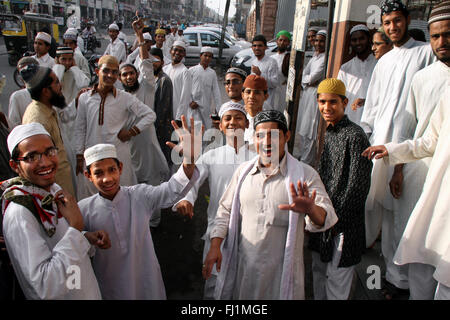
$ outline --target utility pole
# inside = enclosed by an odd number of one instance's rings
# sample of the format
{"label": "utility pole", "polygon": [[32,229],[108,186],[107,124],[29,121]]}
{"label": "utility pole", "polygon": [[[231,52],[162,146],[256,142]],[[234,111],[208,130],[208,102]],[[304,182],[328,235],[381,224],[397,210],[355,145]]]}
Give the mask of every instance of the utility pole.
{"label": "utility pole", "polygon": [[221,64],[223,48],[224,44],[225,32],[228,22],[228,16],[230,4],[231,0],[227,0],[223,19],[223,23],[221,33],[221,37],[219,47],[219,58],[218,62],[220,66]]}

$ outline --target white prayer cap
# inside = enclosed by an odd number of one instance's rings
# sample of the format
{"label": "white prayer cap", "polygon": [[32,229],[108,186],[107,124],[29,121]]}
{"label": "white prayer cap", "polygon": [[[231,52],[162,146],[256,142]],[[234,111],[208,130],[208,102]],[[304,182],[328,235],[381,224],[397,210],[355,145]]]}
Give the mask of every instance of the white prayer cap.
{"label": "white prayer cap", "polygon": [[109,25],[108,30],[115,30],[119,31],[119,28],[117,24],[113,23]]}
{"label": "white prayer cap", "polygon": [[207,52],[213,54],[213,50],[212,47],[206,46],[205,46],[201,48],[201,52],[200,52],[201,54]]}
{"label": "white prayer cap", "polygon": [[72,41],[77,41],[78,35],[74,31],[70,31],[68,30],[64,33],[63,38],[63,39],[74,40]]}
{"label": "white prayer cap", "polygon": [[219,117],[222,118],[222,117],[227,111],[234,110],[240,111],[246,115],[247,115],[246,111],[245,110],[245,106],[239,103],[233,102],[234,101],[230,101],[223,104],[222,105],[219,111]]}
{"label": "white prayer cap", "polygon": [[175,40],[172,46],[173,47],[178,46],[183,48],[186,49],[186,45],[183,41],[177,40],[176,42]]}
{"label": "white prayer cap", "polygon": [[152,41],[152,37],[151,37],[150,33],[146,32],[147,33],[143,33],[143,36],[145,40],[149,40]]}
{"label": "white prayer cap", "polygon": [[355,25],[352,29],[351,28],[350,35],[354,33],[354,32],[361,31],[370,32],[367,26],[363,24],[357,24],[359,25]]}
{"label": "white prayer cap", "polygon": [[114,145],[110,144],[98,144],[89,148],[84,151],[84,156],[86,164],[86,166],[88,166],[97,161],[109,158],[112,158],[117,159],[117,155],[116,148]]}
{"label": "white prayer cap", "polygon": [[38,32],[38,33],[35,38],[35,40],[41,40],[49,44],[51,44],[51,35],[47,34],[49,33],[42,32]]}
{"label": "white prayer cap", "polygon": [[50,136],[50,135],[43,126],[42,124],[36,122],[32,122],[32,123],[20,125],[16,126],[9,134],[7,138],[8,149],[11,156],[13,151],[20,142],[32,136],[42,134]]}
{"label": "white prayer cap", "polygon": [[78,30],[75,28],[71,27],[67,29],[66,32],[72,32],[78,34]]}
{"label": "white prayer cap", "polygon": [[316,36],[322,35],[321,36],[327,37],[327,31],[325,30],[321,30],[317,32]]}

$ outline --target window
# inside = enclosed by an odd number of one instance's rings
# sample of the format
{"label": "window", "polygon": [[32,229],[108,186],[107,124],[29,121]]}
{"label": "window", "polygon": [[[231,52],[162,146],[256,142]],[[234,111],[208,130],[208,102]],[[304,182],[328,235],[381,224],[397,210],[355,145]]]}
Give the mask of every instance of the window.
{"label": "window", "polygon": [[200,35],[201,37],[202,46],[219,47],[219,42],[220,42],[219,38],[215,37],[214,35],[201,33]]}
{"label": "window", "polygon": [[183,35],[189,42],[190,46],[198,46],[198,38],[197,33],[184,33]]}

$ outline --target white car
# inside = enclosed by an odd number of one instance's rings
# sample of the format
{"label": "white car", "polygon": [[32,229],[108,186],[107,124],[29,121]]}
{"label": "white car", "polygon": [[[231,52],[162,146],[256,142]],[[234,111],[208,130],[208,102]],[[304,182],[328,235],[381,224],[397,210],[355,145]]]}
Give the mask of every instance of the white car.
{"label": "white car", "polygon": [[[240,39],[235,38],[232,34],[227,31],[225,33],[225,38],[229,41],[236,45],[241,46],[242,49],[250,48],[251,47],[251,43],[247,41]],[[205,26],[199,26],[195,27],[188,28],[185,30],[200,29],[212,31],[217,34],[220,39],[222,29],[221,27]]]}
{"label": "white car", "polygon": [[[207,46],[212,47],[213,51],[214,58],[211,65],[215,65],[217,59],[219,55],[219,49],[220,37],[215,32],[204,29],[189,28],[185,30],[183,35],[186,40],[189,41],[189,45],[186,50],[185,65],[188,66],[192,66],[198,64],[200,60],[200,52],[202,47]],[[229,66],[234,55],[243,48],[234,44],[226,39],[224,39],[224,46],[222,52],[222,64]]]}

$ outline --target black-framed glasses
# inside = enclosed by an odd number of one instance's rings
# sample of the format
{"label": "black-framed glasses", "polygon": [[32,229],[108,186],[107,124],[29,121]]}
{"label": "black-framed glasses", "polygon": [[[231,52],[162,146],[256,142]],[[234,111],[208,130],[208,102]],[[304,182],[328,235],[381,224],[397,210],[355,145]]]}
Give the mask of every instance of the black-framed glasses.
{"label": "black-framed glasses", "polygon": [[54,147],[50,147],[43,152],[44,153],[33,152],[23,157],[18,157],[16,161],[23,161],[29,163],[40,161],[43,155],[45,155],[47,157],[53,157],[57,155],[58,149],[59,148],[52,146]]}
{"label": "black-framed glasses", "polygon": [[227,86],[231,84],[235,85],[243,83],[242,82],[242,80],[236,79],[231,79],[233,80],[228,80],[223,82],[224,85]]}
{"label": "black-framed glasses", "polygon": [[103,71],[102,72],[102,73],[107,74],[111,74],[115,76],[117,76],[119,74],[119,70],[115,69],[103,68],[99,70]]}

